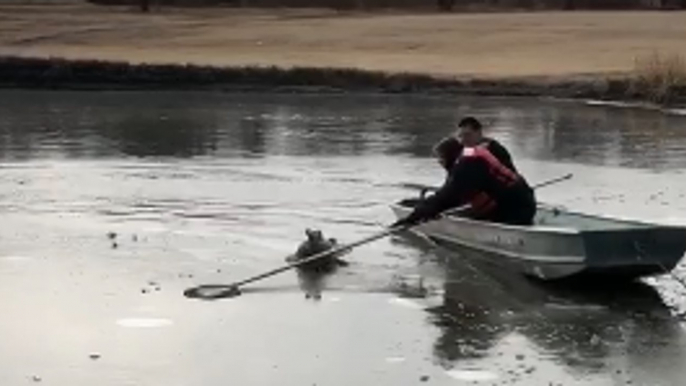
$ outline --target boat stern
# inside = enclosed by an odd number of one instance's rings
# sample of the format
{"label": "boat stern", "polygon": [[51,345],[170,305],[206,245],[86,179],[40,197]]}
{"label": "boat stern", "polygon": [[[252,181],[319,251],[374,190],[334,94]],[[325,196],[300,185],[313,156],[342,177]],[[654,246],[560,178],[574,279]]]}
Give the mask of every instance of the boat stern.
{"label": "boat stern", "polygon": [[615,275],[634,277],[648,276],[668,273],[675,268],[686,252],[686,229],[679,227],[653,226],[645,228],[614,230],[586,231],[582,233],[588,264],[587,271],[593,274],[611,273]]}

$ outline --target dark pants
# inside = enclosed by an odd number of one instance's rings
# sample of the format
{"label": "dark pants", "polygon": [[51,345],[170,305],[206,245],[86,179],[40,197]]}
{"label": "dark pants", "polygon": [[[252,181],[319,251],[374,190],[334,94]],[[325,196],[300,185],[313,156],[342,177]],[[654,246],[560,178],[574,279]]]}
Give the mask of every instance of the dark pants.
{"label": "dark pants", "polygon": [[498,223],[524,226],[533,225],[533,221],[536,213],[536,203],[534,191],[527,186],[520,186],[506,199],[501,201],[491,217],[488,220]]}

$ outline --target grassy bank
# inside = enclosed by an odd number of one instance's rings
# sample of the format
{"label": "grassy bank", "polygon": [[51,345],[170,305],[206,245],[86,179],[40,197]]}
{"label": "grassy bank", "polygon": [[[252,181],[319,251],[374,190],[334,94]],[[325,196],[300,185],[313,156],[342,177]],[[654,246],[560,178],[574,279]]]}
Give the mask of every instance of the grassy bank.
{"label": "grassy bank", "polygon": [[[686,12],[566,12],[457,14],[378,12],[336,12],[318,9],[236,9],[214,8],[190,9],[166,8],[144,15],[127,7],[103,7],[76,3],[58,6],[0,5],[0,85],[12,87],[106,88],[209,88],[284,91],[440,92],[497,95],[524,95],[650,101],[666,104],[684,104],[684,85],[677,69],[684,63],[669,57],[686,51]],[[663,53],[657,61],[651,56],[655,52]]]}
{"label": "grassy bank", "polygon": [[564,98],[604,99],[617,100],[663,102],[667,104],[686,104],[686,87],[670,89],[669,98],[660,99],[655,97],[653,88],[647,83],[638,88],[633,77],[609,79],[598,77],[583,77],[560,79],[535,77],[502,79],[452,78],[406,73],[391,74],[386,72],[351,69],[252,67],[227,67],[184,65],[138,64],[91,60],[42,59],[38,58],[5,57],[0,59],[0,86],[16,88],[71,89],[142,89],[175,90],[182,89],[205,90],[290,92],[326,92],[331,93],[354,92],[405,93],[431,93],[514,96],[546,96]]}
{"label": "grassy bank", "polygon": [[378,72],[430,74],[441,77],[464,77],[485,79],[535,77],[576,77],[580,74],[614,74],[632,71],[634,58],[656,51],[666,54],[686,52],[686,12],[565,12],[465,14],[356,12],[344,13],[313,9],[278,9],[270,10],[209,8],[195,9],[162,9],[146,16],[128,8],[80,5],[68,6],[0,6],[0,55],[31,57],[55,57],[155,64],[184,63],[222,67],[260,66],[338,68],[354,68]]}

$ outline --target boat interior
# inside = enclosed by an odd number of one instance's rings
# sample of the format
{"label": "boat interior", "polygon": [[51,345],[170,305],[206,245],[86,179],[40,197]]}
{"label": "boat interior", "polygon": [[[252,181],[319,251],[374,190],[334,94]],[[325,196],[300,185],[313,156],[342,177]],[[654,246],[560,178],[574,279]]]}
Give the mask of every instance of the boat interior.
{"label": "boat interior", "polygon": [[572,212],[565,209],[543,204],[539,204],[534,222],[536,225],[543,226],[570,228],[585,231],[616,230],[624,230],[651,227],[651,224],[647,224],[635,221],[615,219],[587,214]]}

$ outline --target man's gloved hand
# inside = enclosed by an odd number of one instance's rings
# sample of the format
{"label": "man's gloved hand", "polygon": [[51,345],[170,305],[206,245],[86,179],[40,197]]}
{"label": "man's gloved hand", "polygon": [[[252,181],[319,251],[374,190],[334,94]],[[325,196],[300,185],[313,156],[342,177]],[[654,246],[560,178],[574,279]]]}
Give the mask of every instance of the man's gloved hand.
{"label": "man's gloved hand", "polygon": [[408,216],[400,219],[390,225],[390,228],[395,228],[409,226],[416,225],[420,222],[419,219],[411,215]]}

